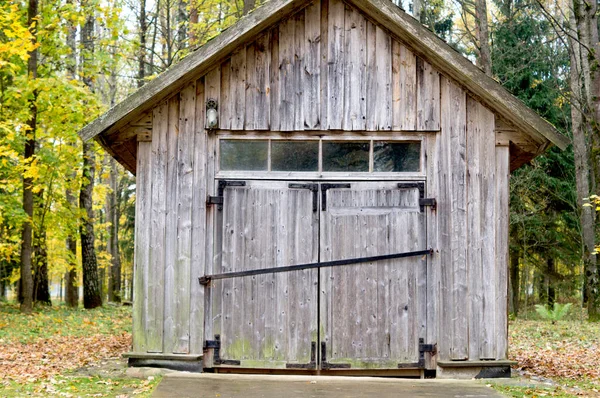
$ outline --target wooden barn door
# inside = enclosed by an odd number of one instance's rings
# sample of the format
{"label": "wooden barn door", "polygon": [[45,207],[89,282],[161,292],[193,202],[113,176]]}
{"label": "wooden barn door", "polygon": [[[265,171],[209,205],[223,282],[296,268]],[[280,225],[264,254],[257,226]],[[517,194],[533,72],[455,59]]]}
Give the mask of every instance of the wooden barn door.
{"label": "wooden barn door", "polygon": [[[318,268],[296,271],[244,276],[211,281],[210,288],[213,304],[212,320],[215,340],[206,342],[216,348],[214,365],[223,367],[260,368],[293,368],[316,369],[318,306],[317,300]],[[230,181],[220,183],[219,189],[222,199],[221,210],[217,212],[217,256],[214,267],[214,274],[245,271],[318,261],[318,210],[316,206],[317,193],[311,189],[312,184],[266,181]]]}
{"label": "wooden barn door", "polygon": [[[213,306],[211,321],[215,340],[207,341],[208,348],[214,348],[215,367],[304,369],[309,370],[419,368],[423,366],[419,340],[425,337],[426,303],[426,243],[425,214],[421,202],[424,186],[422,182],[399,183],[389,182],[312,183],[273,181],[220,181],[217,219],[215,268],[208,284]],[[379,256],[395,257],[376,261],[364,258]]]}
{"label": "wooden barn door", "polygon": [[[346,266],[320,268],[320,327],[323,333],[321,345],[321,369],[391,369],[420,367],[419,338],[425,338],[426,302],[426,256],[422,255]],[[426,250],[425,213],[420,205],[423,187],[422,183],[353,182],[348,184],[321,184],[320,249],[321,262]]]}

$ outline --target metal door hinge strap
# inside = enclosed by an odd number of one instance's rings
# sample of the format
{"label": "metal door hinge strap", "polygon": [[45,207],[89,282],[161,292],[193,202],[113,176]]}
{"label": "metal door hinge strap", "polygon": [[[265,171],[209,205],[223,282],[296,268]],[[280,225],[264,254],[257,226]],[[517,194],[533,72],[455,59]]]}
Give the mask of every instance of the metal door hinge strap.
{"label": "metal door hinge strap", "polygon": [[428,352],[434,355],[437,353],[437,344],[425,344],[423,338],[419,338],[419,357],[418,362],[414,363],[402,363],[398,364],[398,368],[418,368],[422,369],[425,368],[425,353]]}
{"label": "metal door hinge strap", "polygon": [[315,183],[290,183],[287,188],[296,189],[309,189],[313,194],[313,199],[312,203],[313,211],[314,212],[318,211],[318,197],[319,185]]}
{"label": "metal door hinge strap", "polygon": [[425,198],[425,182],[405,182],[403,183],[398,183],[397,185],[399,189],[413,189],[415,188],[419,190],[419,201],[420,211],[423,212],[425,206],[431,206],[434,210],[436,206],[436,202],[435,198]]}
{"label": "metal door hinge strap", "polygon": [[208,196],[207,201],[206,200],[207,205],[212,205],[216,204],[218,210],[222,210],[224,201],[224,191],[226,187],[231,186],[235,186],[239,187],[246,186],[246,181],[239,181],[219,180],[217,196]]}
{"label": "metal door hinge strap", "polygon": [[321,205],[322,211],[326,211],[327,205],[327,190],[332,189],[338,189],[343,188],[348,189],[346,188],[351,188],[351,184],[347,183],[324,183],[322,184],[321,185]]}
{"label": "metal door hinge strap", "polygon": [[311,358],[309,363],[301,364],[303,363],[286,363],[286,368],[289,369],[316,369],[316,349],[317,343],[313,341],[312,343],[311,341]]}
{"label": "metal door hinge strap", "polygon": [[347,363],[331,363],[327,362],[327,353],[326,342],[322,341],[324,342],[321,342],[321,369],[325,370],[334,369],[347,369],[351,368],[351,365]]}
{"label": "metal door hinge strap", "polygon": [[364,257],[330,261],[301,264],[288,266],[267,268],[248,270],[210,275],[206,275],[199,278],[200,284],[205,285],[209,284],[211,280],[214,280],[265,274],[287,272],[318,268],[350,265],[394,259],[421,256],[434,253],[432,248],[424,250],[398,253],[384,255]]}
{"label": "metal door hinge strap", "polygon": [[213,363],[216,365],[231,365],[238,366],[242,363],[238,360],[225,360],[220,358],[220,351],[221,345],[220,334],[215,335],[215,340],[206,340],[204,344],[204,349],[214,349],[213,357],[214,357]]}

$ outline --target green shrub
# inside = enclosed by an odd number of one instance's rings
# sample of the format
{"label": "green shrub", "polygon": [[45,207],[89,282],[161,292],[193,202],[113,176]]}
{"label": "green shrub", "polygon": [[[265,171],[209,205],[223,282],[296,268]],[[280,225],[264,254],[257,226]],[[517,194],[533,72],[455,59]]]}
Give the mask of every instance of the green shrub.
{"label": "green shrub", "polygon": [[561,320],[565,316],[567,315],[572,305],[571,303],[564,304],[554,303],[553,309],[549,309],[544,305],[535,305],[536,311],[542,319],[551,320],[553,324],[557,321]]}

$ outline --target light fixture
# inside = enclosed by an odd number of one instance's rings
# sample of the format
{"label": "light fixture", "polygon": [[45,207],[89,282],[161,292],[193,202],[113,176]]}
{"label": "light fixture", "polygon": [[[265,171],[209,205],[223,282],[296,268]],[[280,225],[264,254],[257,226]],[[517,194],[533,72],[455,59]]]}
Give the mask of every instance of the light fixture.
{"label": "light fixture", "polygon": [[216,129],[218,126],[218,107],[217,100],[213,98],[209,98],[206,103],[206,123],[208,129]]}

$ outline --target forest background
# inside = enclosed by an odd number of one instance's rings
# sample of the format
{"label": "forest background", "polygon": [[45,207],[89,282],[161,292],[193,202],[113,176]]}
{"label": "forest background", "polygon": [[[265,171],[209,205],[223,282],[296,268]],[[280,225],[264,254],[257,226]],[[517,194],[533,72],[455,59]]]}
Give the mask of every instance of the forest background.
{"label": "forest background", "polygon": [[[35,302],[50,305],[54,299],[76,308],[82,294],[84,308],[95,308],[107,302],[131,301],[132,287],[135,179],[93,142],[83,143],[76,134],[83,126],[259,6],[261,0],[0,0],[0,299],[17,298],[22,312],[30,312]],[[573,144],[564,151],[553,148],[512,174],[510,185],[510,311],[514,314],[535,304],[569,303],[582,308],[581,318],[600,322],[600,283],[595,251],[599,240],[596,212],[599,208],[600,154],[600,53],[598,39],[597,2],[580,0],[395,0],[398,4],[572,139]]]}

